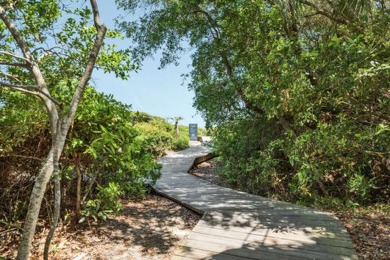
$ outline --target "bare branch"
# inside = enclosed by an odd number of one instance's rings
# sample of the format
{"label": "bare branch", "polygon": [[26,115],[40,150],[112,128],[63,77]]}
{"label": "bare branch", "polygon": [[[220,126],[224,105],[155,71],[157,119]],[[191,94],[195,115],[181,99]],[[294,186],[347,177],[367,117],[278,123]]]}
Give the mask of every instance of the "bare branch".
{"label": "bare branch", "polygon": [[93,13],[94,18],[94,22],[95,26],[99,32],[99,30],[107,31],[105,30],[107,30],[103,24],[102,24],[100,20],[100,16],[98,6],[96,0],[90,0],[91,5]]}
{"label": "bare branch", "polygon": [[309,6],[315,10],[317,14],[320,14],[326,17],[335,22],[342,24],[348,24],[348,21],[337,17],[330,13],[326,11],[321,9],[313,3],[309,1],[305,0],[297,0],[300,2],[305,5]]}
{"label": "bare branch", "polygon": [[[42,54],[39,58],[38,56],[37,62],[39,63],[43,58],[47,56],[54,55],[60,56],[62,54],[59,52],[51,51],[57,47],[54,47],[50,49],[44,49],[42,48],[44,52],[44,54]],[[35,51],[38,49],[34,50]]]}
{"label": "bare branch", "polygon": [[211,16],[208,12],[204,10],[199,6],[197,6],[195,11],[194,9],[195,14],[196,12],[200,13],[204,15],[208,21],[211,27],[210,29],[212,34],[215,39],[220,38],[220,33],[218,29],[219,28],[218,24]]}
{"label": "bare branch", "polygon": [[62,104],[52,97],[47,93],[37,86],[33,85],[15,84],[4,82],[0,81],[0,86],[6,87],[19,91],[26,93],[31,94],[38,96],[44,100],[46,98],[50,100],[54,103],[59,106]]}
{"label": "bare branch", "polygon": [[[39,50],[41,50],[45,52],[54,52],[54,51],[52,50],[56,49],[65,50],[65,48],[58,46],[53,46],[55,47],[48,48],[44,49],[46,48],[40,47],[35,49],[31,52],[33,53]],[[55,53],[59,53],[57,52],[55,52]]]}
{"label": "bare branch", "polygon": [[9,82],[4,82],[0,81],[0,86],[12,88],[16,88],[31,89],[38,89],[38,87],[34,85],[17,84],[7,83]]}
{"label": "bare branch", "polygon": [[26,63],[30,64],[31,62],[30,60],[25,58],[21,56],[19,56],[15,54],[3,51],[0,51],[0,55],[1,54],[12,57],[18,59],[24,60]]}
{"label": "bare branch", "polygon": [[6,78],[17,81],[17,82],[22,83],[18,78],[10,74],[5,73],[0,71],[0,75],[1,75]]}
{"label": "bare branch", "polygon": [[12,89],[20,92],[32,95],[39,97],[41,97],[40,93],[28,90],[24,88],[12,87]]}
{"label": "bare branch", "polygon": [[1,65],[6,66],[11,66],[18,67],[27,68],[29,67],[28,64],[22,63],[17,63],[4,61],[0,61],[0,67]]}
{"label": "bare branch", "polygon": [[7,87],[20,92],[33,95],[38,97],[42,99],[44,98],[44,95],[37,91],[30,90],[32,89],[36,87],[37,86],[23,85],[13,84],[5,82],[0,82],[0,86]]}
{"label": "bare branch", "polygon": [[34,160],[43,161],[44,159],[36,157],[30,156],[19,155],[11,154],[8,154],[0,156],[0,158],[9,157],[21,158],[25,159],[29,159]]}

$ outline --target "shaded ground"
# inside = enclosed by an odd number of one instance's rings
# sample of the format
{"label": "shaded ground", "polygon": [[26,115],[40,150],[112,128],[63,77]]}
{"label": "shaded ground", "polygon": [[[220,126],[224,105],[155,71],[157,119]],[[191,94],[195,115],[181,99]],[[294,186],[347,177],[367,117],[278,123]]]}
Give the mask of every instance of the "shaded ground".
{"label": "shaded ground", "polygon": [[213,184],[215,184],[224,187],[231,187],[229,186],[230,185],[217,175],[218,166],[219,166],[217,161],[215,160],[210,160],[205,162],[204,162],[196,166],[194,169],[190,170],[190,173],[207,181]]}
{"label": "shaded ground", "polygon": [[[350,234],[354,245],[357,251],[359,259],[390,259],[390,208],[388,205],[386,208],[370,207],[360,208],[354,209],[354,211],[342,209],[336,210],[332,210],[336,216],[340,219]],[[226,187],[229,187],[228,183],[218,176],[217,172],[218,168],[218,164],[214,159],[199,165],[197,167],[190,171],[190,173],[214,184]]]}
{"label": "shaded ground", "polygon": [[390,219],[389,214],[387,214],[383,211],[377,208],[371,207],[373,208],[356,209],[355,212],[341,210],[334,213],[341,220],[351,236],[353,242],[358,253],[359,258],[364,259],[390,259]]}
{"label": "shaded ground", "polygon": [[[108,221],[99,224],[87,223],[74,227],[69,226],[59,227],[53,242],[51,259],[169,259],[174,250],[189,233],[196,224],[200,217],[192,212],[167,199],[158,196],[150,195],[144,200],[133,202],[123,201],[124,209],[120,214],[110,217]],[[20,235],[17,230],[11,230],[0,225],[0,260],[3,256],[12,259],[16,253],[17,242]],[[42,257],[44,239],[47,232],[42,226],[38,226],[38,231],[33,243],[33,250],[32,259],[41,259]]]}

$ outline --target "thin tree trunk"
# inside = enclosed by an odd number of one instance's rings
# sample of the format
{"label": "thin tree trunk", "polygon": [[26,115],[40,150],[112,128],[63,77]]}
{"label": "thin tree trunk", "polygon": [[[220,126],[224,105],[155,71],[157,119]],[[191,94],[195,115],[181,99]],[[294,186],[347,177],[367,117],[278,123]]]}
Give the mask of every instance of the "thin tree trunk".
{"label": "thin tree trunk", "polygon": [[75,168],[76,173],[77,177],[76,194],[76,219],[77,223],[80,219],[81,215],[81,188],[82,176],[79,165],[78,161],[76,161]]}
{"label": "thin tree trunk", "polygon": [[53,163],[54,147],[52,147],[46,159],[45,163],[41,169],[40,172],[35,180],[35,182],[30,199],[28,210],[24,225],[23,234],[21,241],[19,245],[18,253],[16,259],[19,260],[23,260],[28,259],[29,254],[33,237],[35,232],[36,225],[41,205],[46,189],[48,183],[53,172]]}
{"label": "thin tree trunk", "polygon": [[178,120],[175,120],[175,127],[174,125],[175,133],[175,137],[178,138],[180,133],[179,132],[178,124]]}
{"label": "thin tree trunk", "polygon": [[61,202],[61,186],[59,174],[59,157],[58,152],[55,152],[54,156],[54,160],[53,164],[54,164],[53,174],[54,184],[55,194],[54,209],[53,218],[50,226],[50,230],[46,238],[44,250],[44,260],[48,260],[48,257],[51,241],[53,237],[60,216]]}
{"label": "thin tree trunk", "polygon": [[97,170],[90,175],[92,175],[91,177],[91,181],[89,183],[88,187],[87,187],[82,200],[81,203],[84,203],[86,200],[93,187],[94,183],[97,182],[96,180],[98,176],[98,170]]}

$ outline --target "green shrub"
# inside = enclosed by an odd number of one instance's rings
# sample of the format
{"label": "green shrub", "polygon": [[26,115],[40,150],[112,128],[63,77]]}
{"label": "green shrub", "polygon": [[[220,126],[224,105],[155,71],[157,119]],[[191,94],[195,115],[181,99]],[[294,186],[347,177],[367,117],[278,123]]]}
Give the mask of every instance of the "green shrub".
{"label": "green shrub", "polygon": [[108,214],[117,212],[121,210],[123,206],[119,203],[119,199],[123,194],[122,189],[120,185],[116,183],[110,182],[107,186],[98,188],[97,198],[92,200],[88,200],[85,204],[81,212],[82,217],[79,222],[84,222],[87,218],[91,218],[95,221],[102,220],[106,220],[108,215]]}
{"label": "green shrub", "polygon": [[189,141],[190,141],[188,136],[186,135],[181,135],[178,137],[174,138],[173,144],[172,145],[172,149],[176,151],[179,150],[183,150],[189,147]]}
{"label": "green shrub", "polygon": [[[101,218],[118,209],[118,200],[121,196],[126,198],[143,196],[160,176],[160,166],[155,160],[174,146],[178,149],[185,148],[185,138],[181,138],[179,142],[174,145],[174,135],[173,126],[161,118],[138,112],[132,112],[129,106],[115,100],[112,96],[99,93],[91,88],[87,88],[74,122],[68,135],[61,161],[62,186],[65,194],[70,197],[64,199],[68,204],[64,205],[66,210],[74,208],[75,203],[69,203],[75,200],[77,178],[76,169],[81,173],[81,197],[86,197],[82,214],[86,217]],[[18,194],[20,201],[28,201],[29,189],[22,187],[30,185],[31,176],[35,175],[40,163],[39,159],[47,154],[50,141],[47,124],[43,124],[45,114],[36,112],[40,105],[38,100],[23,95],[1,90],[0,123],[0,162],[2,166],[3,181],[0,187],[5,189],[9,187],[14,187],[14,192],[10,190],[9,195]],[[25,210],[14,203],[15,199],[11,197],[0,202],[0,208],[6,217],[16,216],[23,218]],[[30,175],[16,185],[11,185],[14,180],[14,174],[23,172],[23,176]],[[17,109],[18,105],[26,106],[24,110]],[[61,95],[62,99],[70,98]],[[12,207],[16,212],[11,212]]]}

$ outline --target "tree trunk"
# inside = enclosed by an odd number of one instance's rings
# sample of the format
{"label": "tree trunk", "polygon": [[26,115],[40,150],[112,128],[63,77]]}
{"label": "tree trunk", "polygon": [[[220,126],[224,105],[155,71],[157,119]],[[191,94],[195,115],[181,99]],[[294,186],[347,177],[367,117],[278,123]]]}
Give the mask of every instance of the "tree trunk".
{"label": "tree trunk", "polygon": [[60,215],[61,203],[61,186],[59,174],[58,169],[58,159],[55,163],[55,169],[53,173],[53,177],[55,186],[55,197],[53,218],[50,226],[50,230],[46,238],[44,250],[44,260],[48,260],[49,251],[52,238],[53,238],[55,230],[57,226]]}
{"label": "tree trunk", "polygon": [[174,125],[175,130],[175,134],[176,138],[178,138],[180,133],[179,131],[178,122],[179,124],[178,120],[175,120],[175,127]]}
{"label": "tree trunk", "polygon": [[24,227],[23,235],[19,246],[18,253],[16,259],[21,260],[29,259],[28,258],[31,247],[32,240],[35,232],[36,225],[38,218],[42,200],[46,190],[47,185],[53,172],[54,160],[54,152],[55,146],[53,146],[50,151],[46,159],[45,163],[41,169],[35,181],[30,200],[28,208],[28,213],[25,220]]}
{"label": "tree trunk", "polygon": [[79,165],[78,161],[76,161],[75,168],[75,169],[77,176],[76,194],[76,219],[77,223],[80,219],[81,215],[81,190],[82,176]]}

